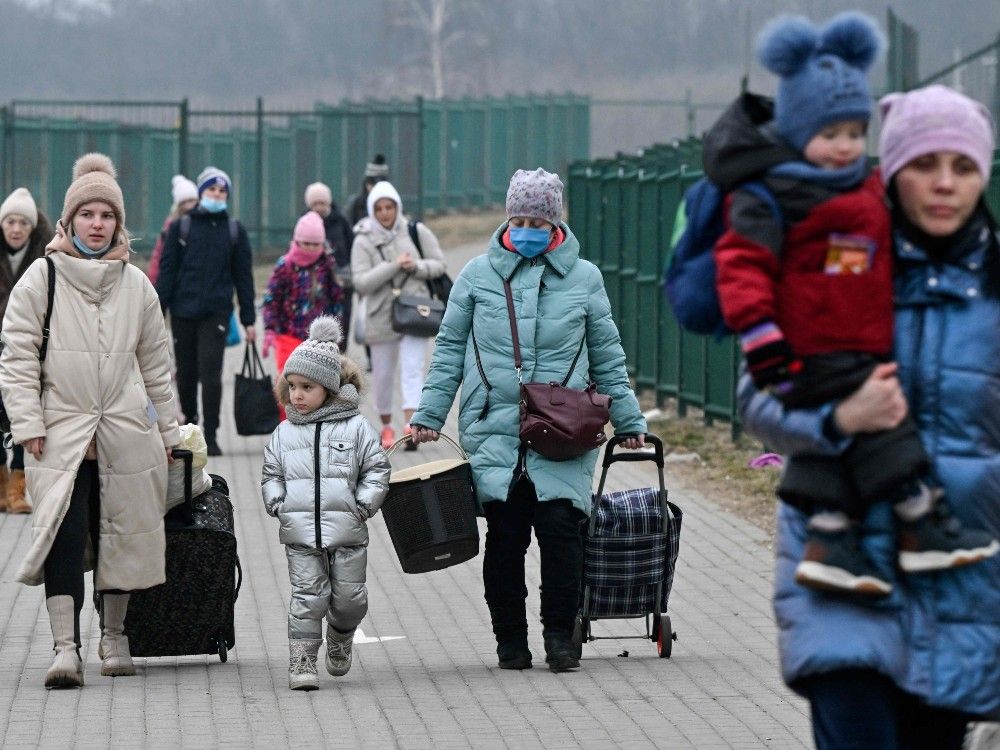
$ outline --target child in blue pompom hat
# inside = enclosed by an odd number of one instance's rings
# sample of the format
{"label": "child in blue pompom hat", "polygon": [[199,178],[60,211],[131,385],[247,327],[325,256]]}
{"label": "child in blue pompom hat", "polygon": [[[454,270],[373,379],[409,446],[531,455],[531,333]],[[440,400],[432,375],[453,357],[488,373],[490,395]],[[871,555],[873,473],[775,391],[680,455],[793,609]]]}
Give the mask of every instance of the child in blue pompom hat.
{"label": "child in blue pompom hat", "polygon": [[[879,366],[891,377],[893,302],[890,219],[879,174],[869,172],[864,142],[873,104],[866,74],[882,46],[881,34],[870,17],[845,12],[819,28],[805,18],[785,17],[772,21],[758,38],[758,57],[766,68],[780,76],[775,102],[746,93],[723,114],[704,139],[705,175],[731,194],[727,199],[727,230],[715,246],[719,299],[726,325],[739,334],[749,374],[758,388],[769,388],[790,408],[821,406],[842,399],[860,387]],[[809,535],[795,580],[811,588],[872,598],[888,596],[892,589],[887,571],[877,570],[862,551],[859,522],[874,503],[890,499],[899,521],[900,567],[908,573],[942,569],[978,561],[997,552],[997,543],[981,532],[940,527],[940,514],[931,513],[942,494],[926,478],[930,465],[911,417],[893,430],[856,436],[839,456],[793,456],[784,470],[778,496],[810,513]],[[749,182],[761,183],[773,197],[771,204],[758,192],[738,188]]]}

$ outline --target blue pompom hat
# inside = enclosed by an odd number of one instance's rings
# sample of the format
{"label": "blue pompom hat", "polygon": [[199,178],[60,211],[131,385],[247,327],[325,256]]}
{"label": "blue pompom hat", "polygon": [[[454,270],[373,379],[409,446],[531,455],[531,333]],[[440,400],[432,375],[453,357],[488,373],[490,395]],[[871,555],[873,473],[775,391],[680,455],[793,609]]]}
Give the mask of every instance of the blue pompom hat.
{"label": "blue pompom hat", "polygon": [[836,16],[820,29],[803,17],[780,17],[768,24],[757,39],[757,55],[764,66],[781,77],[775,104],[775,123],[778,134],[799,151],[827,124],[848,120],[870,121],[873,101],[866,74],[884,45],[882,35],[874,21],[863,13],[849,12]]}

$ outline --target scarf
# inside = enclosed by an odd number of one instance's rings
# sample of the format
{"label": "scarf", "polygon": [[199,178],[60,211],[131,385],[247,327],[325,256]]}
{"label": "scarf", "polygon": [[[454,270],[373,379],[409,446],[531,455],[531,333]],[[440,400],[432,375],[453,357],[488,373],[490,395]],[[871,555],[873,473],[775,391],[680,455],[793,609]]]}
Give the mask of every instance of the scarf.
{"label": "scarf", "polygon": [[318,408],[306,414],[300,414],[290,402],[285,407],[286,417],[289,422],[298,425],[311,424],[322,422],[344,420],[359,414],[360,395],[354,385],[348,384],[342,386],[335,396]]}
{"label": "scarf", "polygon": [[805,181],[827,187],[836,190],[845,190],[859,185],[866,177],[868,173],[868,161],[866,156],[861,156],[856,162],[840,169],[829,169],[820,167],[805,161],[791,161],[783,162],[771,168],[767,173],[769,177],[782,177]]}
{"label": "scarf", "polygon": [[316,251],[312,252],[304,250],[297,242],[293,240],[286,255],[287,260],[299,268],[305,268],[314,265],[323,255],[323,250]]}

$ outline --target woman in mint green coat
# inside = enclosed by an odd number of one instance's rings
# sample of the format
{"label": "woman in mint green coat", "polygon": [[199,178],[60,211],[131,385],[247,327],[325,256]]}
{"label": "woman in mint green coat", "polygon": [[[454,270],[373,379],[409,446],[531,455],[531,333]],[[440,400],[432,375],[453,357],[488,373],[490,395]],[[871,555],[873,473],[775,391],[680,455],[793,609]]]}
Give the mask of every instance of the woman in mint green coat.
{"label": "woman in mint green coat", "polygon": [[486,253],[473,259],[461,272],[453,288],[419,406],[411,421],[415,442],[436,440],[461,383],[459,430],[461,444],[470,457],[477,494],[487,521],[484,566],[485,595],[498,645],[499,667],[507,669],[530,669],[532,656],[528,647],[524,561],[533,526],[541,553],[541,614],[546,660],[551,670],[559,672],[579,667],[579,652],[570,642],[582,574],[581,522],[590,511],[592,485],[598,450],[568,461],[551,461],[529,449],[522,453],[519,437],[519,388],[503,281],[509,280],[513,293],[525,382],[563,381],[583,340],[585,345],[566,385],[583,389],[592,379],[600,393],[611,396],[611,422],[617,435],[630,436],[624,446],[635,449],[644,445],[645,422],[627,376],[625,357],[599,269],[579,256],[579,242],[561,219],[563,186],[557,175],[538,169],[515,172],[506,199],[508,221],[495,232]]}

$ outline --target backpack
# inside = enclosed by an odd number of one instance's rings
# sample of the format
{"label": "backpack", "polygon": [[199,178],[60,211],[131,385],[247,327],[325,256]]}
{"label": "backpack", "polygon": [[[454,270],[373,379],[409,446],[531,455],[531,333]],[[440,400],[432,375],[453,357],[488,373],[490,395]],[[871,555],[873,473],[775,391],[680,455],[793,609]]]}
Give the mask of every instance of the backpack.
{"label": "backpack", "polygon": [[[725,324],[720,306],[716,282],[715,245],[725,230],[724,208],[726,192],[704,176],[688,188],[678,209],[670,251],[662,285],[664,293],[681,328],[690,332],[703,335],[715,335],[718,340],[732,332]],[[779,223],[784,223],[780,207],[770,190],[760,181],[750,181],[739,186],[767,203]]]}
{"label": "backpack", "polygon": [[[179,218],[179,242],[181,246],[186,247],[191,227],[191,218],[188,213]],[[228,222],[231,249],[234,251],[238,242],[239,232],[239,223],[235,218],[230,218]]]}
{"label": "backpack", "polygon": [[[426,283],[430,297],[437,299],[446,305],[453,285],[452,279],[445,273],[436,278],[427,280]],[[408,222],[408,231],[411,239],[421,257],[424,258],[422,249],[419,238],[417,227],[420,222],[417,220],[412,220]]]}

